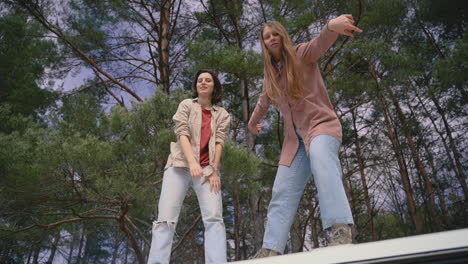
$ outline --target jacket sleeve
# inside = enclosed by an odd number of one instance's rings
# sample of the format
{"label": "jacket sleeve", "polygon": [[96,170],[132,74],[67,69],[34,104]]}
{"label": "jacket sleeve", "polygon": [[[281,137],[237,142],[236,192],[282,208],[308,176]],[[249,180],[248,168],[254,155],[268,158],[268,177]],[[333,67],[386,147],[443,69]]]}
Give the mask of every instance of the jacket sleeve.
{"label": "jacket sleeve", "polygon": [[221,109],[222,112],[217,121],[218,122],[216,130],[215,139],[215,143],[219,143],[223,146],[230,127],[230,121],[231,119],[229,114],[225,109]]}
{"label": "jacket sleeve", "polygon": [[191,107],[192,102],[191,99],[187,99],[182,101],[179,105],[177,110],[173,117],[173,120],[175,124],[175,133],[177,136],[177,138],[184,135],[189,137],[190,139],[191,137],[189,127],[189,119]]}
{"label": "jacket sleeve", "polygon": [[267,94],[265,89],[263,89],[262,93],[259,98],[249,121],[248,126],[255,126],[261,120],[268,110],[270,104],[270,100]]}
{"label": "jacket sleeve", "polygon": [[328,29],[327,25],[325,25],[319,35],[314,38],[308,42],[303,43],[296,45],[296,53],[299,58],[302,58],[305,63],[309,63],[316,62],[333,44],[337,39],[339,34]]}

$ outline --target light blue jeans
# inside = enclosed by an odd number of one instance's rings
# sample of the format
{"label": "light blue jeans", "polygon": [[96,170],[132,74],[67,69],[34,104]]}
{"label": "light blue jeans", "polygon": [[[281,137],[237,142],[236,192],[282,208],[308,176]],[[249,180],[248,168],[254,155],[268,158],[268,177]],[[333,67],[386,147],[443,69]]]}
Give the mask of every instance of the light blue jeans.
{"label": "light blue jeans", "polygon": [[148,259],[148,264],[163,263],[169,263],[172,247],[173,237],[181,208],[184,199],[190,186],[192,186],[197,196],[200,207],[205,230],[205,263],[226,263],[226,233],[222,215],[222,203],[221,192],[217,193],[211,192],[209,182],[202,185],[202,179],[196,179],[191,176],[188,168],[169,167],[164,173],[163,181],[158,210],[158,219],[153,223],[151,247]]}
{"label": "light blue jeans", "polygon": [[330,227],[334,224],[341,223],[353,224],[353,220],[350,208],[345,192],[342,181],[342,172],[338,154],[340,143],[335,137],[328,135],[318,135],[310,142],[310,157],[307,156],[303,140],[299,137],[299,148],[292,162],[290,167],[279,165],[272,192],[272,199],[269,205],[266,228],[263,241],[263,248],[271,249],[283,254],[288,237],[290,229],[297,211],[298,205],[309,177],[313,174],[318,193],[322,224],[324,229]]}

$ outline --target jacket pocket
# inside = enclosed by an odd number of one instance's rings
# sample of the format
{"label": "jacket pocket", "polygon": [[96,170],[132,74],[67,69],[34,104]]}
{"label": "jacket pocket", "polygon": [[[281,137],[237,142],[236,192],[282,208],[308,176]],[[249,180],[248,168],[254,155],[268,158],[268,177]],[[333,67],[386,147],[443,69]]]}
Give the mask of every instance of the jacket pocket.
{"label": "jacket pocket", "polygon": [[172,142],[171,141],[170,146],[171,155],[174,161],[185,161],[185,158],[180,146],[179,142]]}

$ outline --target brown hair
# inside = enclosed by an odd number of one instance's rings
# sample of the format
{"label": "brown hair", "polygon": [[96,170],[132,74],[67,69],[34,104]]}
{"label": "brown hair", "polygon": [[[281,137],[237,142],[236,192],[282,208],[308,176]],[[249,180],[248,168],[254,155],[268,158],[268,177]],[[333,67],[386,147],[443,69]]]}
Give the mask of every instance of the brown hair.
{"label": "brown hair", "polygon": [[214,83],[214,87],[212,95],[211,102],[212,104],[216,104],[220,102],[222,100],[223,92],[223,88],[218,78],[212,71],[208,70],[201,70],[196,73],[195,78],[193,82],[192,89],[192,97],[194,98],[198,97],[197,87],[197,81],[200,74],[204,73],[208,73],[212,76]]}
{"label": "brown hair", "polygon": [[303,95],[302,86],[302,71],[299,65],[299,62],[296,56],[295,48],[286,30],[283,25],[276,21],[272,21],[263,25],[260,34],[261,46],[264,60],[264,85],[267,95],[274,104],[278,103],[281,92],[276,79],[276,72],[272,63],[273,58],[264,43],[263,36],[263,32],[266,27],[270,27],[278,33],[281,38],[282,45],[282,49],[281,53],[286,71],[287,85],[287,93],[295,99],[299,99]]}

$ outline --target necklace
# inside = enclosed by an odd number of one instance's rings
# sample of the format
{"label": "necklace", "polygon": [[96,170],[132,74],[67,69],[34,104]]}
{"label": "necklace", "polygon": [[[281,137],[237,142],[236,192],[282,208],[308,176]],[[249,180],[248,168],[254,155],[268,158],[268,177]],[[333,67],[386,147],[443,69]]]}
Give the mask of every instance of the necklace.
{"label": "necklace", "polygon": [[278,61],[276,62],[275,60],[274,64],[275,68],[279,71],[281,71],[283,66],[283,65],[282,61]]}

